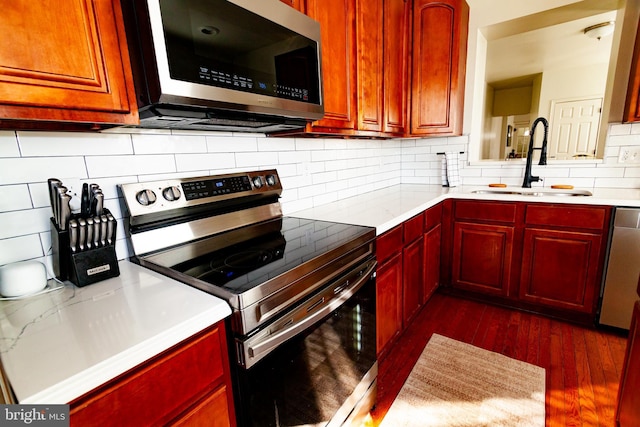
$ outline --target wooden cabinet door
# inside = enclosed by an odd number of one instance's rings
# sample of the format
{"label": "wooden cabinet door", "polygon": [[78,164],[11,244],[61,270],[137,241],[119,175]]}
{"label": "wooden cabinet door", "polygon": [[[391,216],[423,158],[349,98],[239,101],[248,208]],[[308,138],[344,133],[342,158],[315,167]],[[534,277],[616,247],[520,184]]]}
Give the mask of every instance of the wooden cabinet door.
{"label": "wooden cabinet door", "polygon": [[407,133],[408,109],[410,50],[411,6],[412,2],[407,0],[384,0],[384,21],[383,25],[384,39],[384,64],[383,68],[384,108],[383,132],[401,135]]}
{"label": "wooden cabinet door", "polygon": [[408,245],[403,249],[403,292],[402,296],[403,302],[403,327],[406,327],[416,314],[421,306],[421,297],[423,285],[423,264],[424,258],[423,253],[423,236]]}
{"label": "wooden cabinet door", "polygon": [[358,130],[381,132],[383,120],[383,32],[379,30],[383,27],[383,0],[356,0],[357,28],[357,104]]}
{"label": "wooden cabinet door", "polygon": [[522,301],[527,301],[538,305],[585,313],[593,313],[599,289],[599,277],[598,273],[600,263],[601,235],[591,233],[530,228],[524,230],[522,267],[519,291],[519,296]]}
{"label": "wooden cabinet door", "polygon": [[[84,395],[70,403],[70,420],[72,425],[84,426],[95,425],[168,425],[170,421],[180,417],[199,418],[197,413],[200,408],[207,413],[227,414],[226,418],[230,425],[235,425],[235,420],[230,418],[229,414],[233,414],[233,398],[231,392],[231,381],[224,321],[179,344],[153,359],[146,362],[108,383]],[[220,387],[225,392],[224,400],[219,394],[209,395]]]}
{"label": "wooden cabinet door", "polygon": [[225,386],[221,386],[216,390],[192,407],[184,414],[176,420],[172,421],[171,425],[175,427],[200,426],[215,427],[230,427],[236,424],[232,422],[232,418],[229,412],[229,407],[227,398],[228,394]]}
{"label": "wooden cabinet door", "polygon": [[421,299],[422,304],[426,303],[437,289],[440,282],[440,269],[441,247],[441,235],[442,228],[441,223],[437,225],[425,233],[423,243],[424,243],[423,280],[423,287]]}
{"label": "wooden cabinet door", "polygon": [[462,130],[464,87],[469,8],[464,0],[415,0],[413,11],[413,38],[411,104],[411,135],[460,135]]}
{"label": "wooden cabinet door", "polygon": [[399,334],[402,328],[402,254],[399,253],[377,268],[376,288],[377,332],[377,349],[379,355],[386,353],[387,347]]}
{"label": "wooden cabinet door", "polygon": [[514,227],[510,226],[480,224],[461,222],[455,222],[453,236],[452,279],[452,286],[457,288],[475,291],[490,295],[508,296],[514,243]]}
{"label": "wooden cabinet door", "polygon": [[47,6],[39,2],[15,0],[4,3],[0,15],[0,26],[3,30],[0,46],[0,120],[9,119],[33,121],[55,121],[95,123],[136,124],[138,120],[137,108],[119,0],[60,0]]}
{"label": "wooden cabinet door", "polygon": [[279,0],[282,2],[304,13],[305,11],[305,3],[304,5],[305,0]]}
{"label": "wooden cabinet door", "polygon": [[[640,31],[637,31],[636,38],[631,67],[628,87],[623,120],[626,122],[635,122],[640,121]],[[640,30],[640,20],[638,27]]]}
{"label": "wooden cabinet door", "polygon": [[627,350],[623,367],[620,384],[616,414],[616,424],[622,427],[640,426],[640,317],[640,301],[637,301],[634,306],[634,310],[627,343]]}
{"label": "wooden cabinet door", "polygon": [[356,102],[356,44],[355,29],[356,25],[354,0],[306,0],[306,14],[320,23],[322,29],[321,34],[322,65],[324,101],[325,114],[324,118],[312,123],[311,132],[317,131],[322,132],[324,127],[330,133],[332,128],[339,129],[355,129],[357,117]]}

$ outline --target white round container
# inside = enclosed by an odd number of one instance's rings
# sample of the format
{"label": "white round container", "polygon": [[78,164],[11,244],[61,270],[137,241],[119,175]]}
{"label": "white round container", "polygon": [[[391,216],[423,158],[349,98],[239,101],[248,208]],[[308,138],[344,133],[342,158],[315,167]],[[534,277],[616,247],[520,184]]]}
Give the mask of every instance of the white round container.
{"label": "white round container", "polygon": [[0,294],[4,297],[17,297],[32,294],[45,288],[47,283],[47,279],[45,266],[41,262],[35,261],[25,261],[10,264],[0,267]]}

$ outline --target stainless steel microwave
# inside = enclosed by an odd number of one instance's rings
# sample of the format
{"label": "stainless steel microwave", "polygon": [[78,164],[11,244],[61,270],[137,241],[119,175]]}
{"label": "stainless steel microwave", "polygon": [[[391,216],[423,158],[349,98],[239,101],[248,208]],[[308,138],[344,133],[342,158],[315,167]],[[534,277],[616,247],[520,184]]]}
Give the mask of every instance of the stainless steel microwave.
{"label": "stainless steel microwave", "polygon": [[321,118],[324,112],[323,101],[319,23],[277,0],[122,0],[123,11],[140,113],[140,127],[157,128],[246,131],[266,133],[303,127],[307,122]]}

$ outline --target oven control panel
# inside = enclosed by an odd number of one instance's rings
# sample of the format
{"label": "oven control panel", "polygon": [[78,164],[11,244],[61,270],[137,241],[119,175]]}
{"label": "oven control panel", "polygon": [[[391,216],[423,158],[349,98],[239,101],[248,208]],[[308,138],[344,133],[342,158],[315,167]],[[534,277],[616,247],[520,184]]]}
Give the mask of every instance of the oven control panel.
{"label": "oven control panel", "polygon": [[180,178],[138,183],[122,184],[120,187],[128,209],[132,217],[154,213],[160,214],[180,208],[186,208],[205,204],[222,202],[254,195],[281,195],[282,187],[276,170],[259,171],[236,173],[188,178]]}

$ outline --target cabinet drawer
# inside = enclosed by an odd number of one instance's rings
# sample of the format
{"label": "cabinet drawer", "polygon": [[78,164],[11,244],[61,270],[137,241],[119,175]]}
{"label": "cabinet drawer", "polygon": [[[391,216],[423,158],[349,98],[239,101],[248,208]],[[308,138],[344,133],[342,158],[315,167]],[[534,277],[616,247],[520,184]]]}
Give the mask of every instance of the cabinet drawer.
{"label": "cabinet drawer", "polygon": [[174,427],[193,426],[224,427],[231,427],[231,417],[229,413],[229,407],[227,397],[227,388],[223,385],[190,409],[187,413],[171,423]]}
{"label": "cabinet drawer", "polygon": [[424,230],[427,231],[431,229],[436,225],[441,224],[442,218],[442,203],[438,204],[426,210],[424,215],[425,217],[425,226]]}
{"label": "cabinet drawer", "polygon": [[418,238],[423,235],[424,229],[424,214],[419,214],[404,222],[403,227],[403,239],[405,245],[412,242]]}
{"label": "cabinet drawer", "polygon": [[223,363],[227,363],[223,353],[226,349],[223,325],[219,325],[183,343],[159,357],[137,367],[108,384],[93,391],[71,403],[71,425],[156,425],[165,423],[211,391],[222,379],[225,371]]}
{"label": "cabinet drawer", "polygon": [[611,208],[600,207],[565,205],[530,204],[526,206],[525,225],[547,226],[568,227],[582,229],[603,230],[607,224]]}
{"label": "cabinet drawer", "polygon": [[490,202],[484,202],[464,200],[455,201],[454,214],[455,220],[468,220],[476,222],[488,221],[492,221],[510,223],[515,223],[516,219],[516,213],[517,207],[515,203],[505,203],[492,201]]}
{"label": "cabinet drawer", "polygon": [[403,238],[402,225],[399,225],[378,237],[376,241],[376,255],[377,259],[380,264],[391,257],[393,255],[401,252],[403,245]]}

